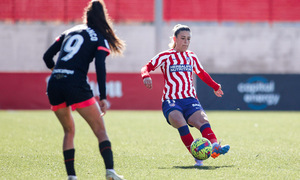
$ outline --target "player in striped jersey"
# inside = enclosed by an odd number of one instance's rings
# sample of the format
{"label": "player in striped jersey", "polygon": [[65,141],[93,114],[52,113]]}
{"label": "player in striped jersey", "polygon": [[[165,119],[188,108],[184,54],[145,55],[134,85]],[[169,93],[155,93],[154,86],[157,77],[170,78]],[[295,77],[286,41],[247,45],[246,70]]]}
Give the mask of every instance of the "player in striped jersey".
{"label": "player in striped jersey", "polygon": [[[213,145],[212,157],[215,158],[222,154],[227,153],[231,146],[227,145],[221,146],[218,142],[214,132],[212,130],[206,114],[197,98],[196,92],[193,83],[193,71],[208,85],[213,88],[214,92],[217,97],[222,97],[223,93],[221,85],[216,83],[211,77],[203,68],[197,57],[193,52],[188,50],[191,37],[191,32],[189,27],[184,25],[179,24],[174,27],[173,43],[171,43],[171,49],[162,52],[158,54],[147,64],[141,69],[141,73],[144,85],[151,90],[152,86],[152,80],[149,73],[160,67],[164,77],[164,86],[162,100],[162,109],[165,117],[168,123],[178,130],[182,141],[190,152],[190,146],[194,139],[193,138],[189,130],[188,125],[195,127],[201,132],[202,136],[210,140]],[[201,166],[203,162],[195,159],[196,161],[196,166]]]}
{"label": "player in striped jersey", "polygon": [[[117,54],[122,54],[125,45],[123,41],[116,36],[107,17],[105,6],[103,0],[91,0],[85,10],[84,19],[85,23],[74,27],[64,32],[48,49],[45,53],[43,58],[48,68],[52,70],[52,73],[48,83],[47,92],[52,109],[62,125],[64,130],[63,149],[63,153],[65,161],[65,165],[68,176],[68,180],[77,180],[74,165],[75,150],[74,145],[75,126],[71,111],[76,109],[78,112],[86,121],[90,126],[98,140],[98,147],[104,161],[106,172],[106,179],[113,180],[120,180],[124,178],[118,175],[114,169],[113,155],[111,147],[111,143],[105,129],[103,117],[107,109],[106,94],[106,74],[105,59],[110,53]],[[100,94],[100,108],[95,98],[87,81],[87,76],[89,65],[95,58],[95,64]],[[59,52],[58,59],[55,65],[53,58],[57,52]]]}

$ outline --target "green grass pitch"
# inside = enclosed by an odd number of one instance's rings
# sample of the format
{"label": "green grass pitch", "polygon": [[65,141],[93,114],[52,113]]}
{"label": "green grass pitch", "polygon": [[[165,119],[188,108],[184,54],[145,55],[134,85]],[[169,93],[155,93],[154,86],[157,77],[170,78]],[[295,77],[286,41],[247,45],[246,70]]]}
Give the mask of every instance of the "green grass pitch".
{"label": "green grass pitch", "polygon": [[[204,161],[204,167],[194,167],[194,160],[184,147],[177,131],[166,123],[161,111],[111,111],[104,116],[107,130],[111,141],[114,154],[116,171],[128,180],[168,180],[223,179],[229,180],[234,179],[279,179],[300,179],[300,112],[285,111],[281,112],[269,111],[265,112],[251,111],[211,111],[207,112],[212,127],[218,138],[222,140],[222,144],[230,144],[231,148],[228,154],[220,156],[216,159],[210,158]],[[49,111],[0,111],[0,180],[54,180],[67,179],[62,154],[62,144],[63,130],[53,112]],[[74,111],[76,127],[75,144],[76,151],[75,156],[75,166],[79,180],[105,179],[104,165],[98,149],[98,144],[96,139],[86,122]],[[193,127],[191,132],[195,139],[202,135]]]}

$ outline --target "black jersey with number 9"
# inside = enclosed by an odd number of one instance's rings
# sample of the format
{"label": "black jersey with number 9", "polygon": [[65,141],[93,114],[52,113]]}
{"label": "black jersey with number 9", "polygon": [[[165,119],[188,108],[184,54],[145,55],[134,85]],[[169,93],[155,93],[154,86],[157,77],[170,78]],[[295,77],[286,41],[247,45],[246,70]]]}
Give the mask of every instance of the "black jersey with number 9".
{"label": "black jersey with number 9", "polygon": [[[49,81],[53,81],[66,83],[71,84],[77,84],[86,83],[89,65],[95,57],[95,64],[97,75],[98,85],[99,83],[100,98],[106,98],[105,85],[106,74],[105,61],[106,56],[109,55],[110,52],[108,44],[101,33],[85,25],[78,25],[66,31],[59,37],[55,41],[44,54],[44,60],[48,68],[54,68],[51,76]],[[56,65],[53,58],[58,51],[59,53]]]}

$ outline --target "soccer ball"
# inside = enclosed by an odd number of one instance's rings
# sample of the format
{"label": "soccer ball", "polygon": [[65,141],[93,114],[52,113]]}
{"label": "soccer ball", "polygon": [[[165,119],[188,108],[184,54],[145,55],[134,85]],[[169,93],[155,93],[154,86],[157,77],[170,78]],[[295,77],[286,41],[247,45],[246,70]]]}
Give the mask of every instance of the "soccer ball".
{"label": "soccer ball", "polygon": [[190,148],[192,154],[196,159],[200,160],[204,160],[208,159],[211,155],[212,151],[212,146],[211,142],[207,139],[203,137],[199,138],[198,138],[193,141]]}

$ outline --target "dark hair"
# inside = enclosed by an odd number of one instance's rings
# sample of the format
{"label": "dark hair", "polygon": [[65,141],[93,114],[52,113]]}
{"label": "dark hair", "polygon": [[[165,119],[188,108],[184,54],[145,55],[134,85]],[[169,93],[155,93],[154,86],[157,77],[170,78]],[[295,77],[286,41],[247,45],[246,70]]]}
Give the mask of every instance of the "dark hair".
{"label": "dark hair", "polygon": [[84,23],[85,23],[90,27],[99,31],[104,37],[108,42],[109,45],[112,52],[112,54],[122,54],[125,48],[125,42],[120,39],[119,39],[112,28],[112,23],[108,16],[104,1],[103,3],[103,0],[92,0],[85,9],[84,14]]}
{"label": "dark hair", "polygon": [[180,24],[178,24],[174,26],[173,31],[174,33],[172,38],[171,36],[171,43],[169,44],[170,48],[173,48],[174,50],[175,46],[175,42],[173,41],[173,37],[177,37],[178,34],[182,31],[187,31],[191,32],[190,28],[188,26]]}

